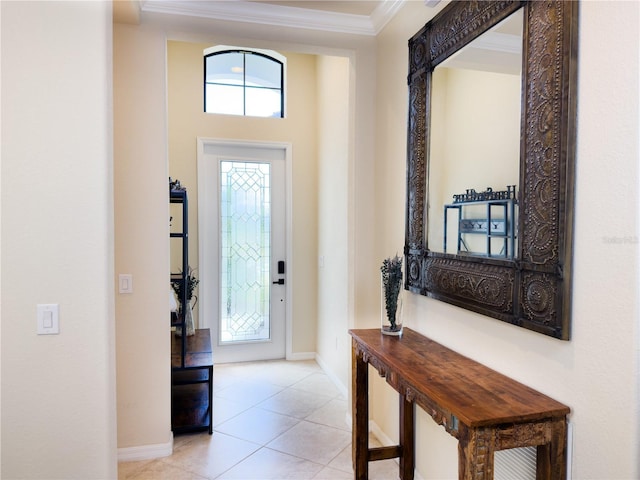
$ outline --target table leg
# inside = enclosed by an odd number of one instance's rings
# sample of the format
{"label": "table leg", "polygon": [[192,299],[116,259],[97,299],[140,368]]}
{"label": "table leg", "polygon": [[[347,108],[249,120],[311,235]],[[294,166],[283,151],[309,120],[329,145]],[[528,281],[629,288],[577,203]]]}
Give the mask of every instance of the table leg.
{"label": "table leg", "polygon": [[537,447],[537,454],[536,461],[537,465],[536,472],[536,480],[565,480],[567,471],[566,445],[567,437],[567,430],[566,419],[563,418],[550,422],[550,442],[546,444]]}
{"label": "table leg", "polygon": [[357,352],[354,343],[352,353],[352,457],[355,480],[368,480],[368,420],[369,416],[368,409],[368,364],[363,360],[362,355]]}
{"label": "table leg", "polygon": [[212,365],[208,367],[208,398],[209,404],[208,402],[209,414],[209,428],[208,433],[212,436],[213,430],[213,387],[212,383],[213,379],[213,367]]}
{"label": "table leg", "polygon": [[400,480],[413,480],[415,467],[415,448],[414,425],[414,402],[408,401],[404,395],[400,395],[400,406],[399,410],[400,416],[400,423],[399,427],[401,454],[400,459]]}
{"label": "table leg", "polygon": [[458,447],[459,461],[459,480],[489,480],[493,479],[494,471],[494,454],[493,429],[489,428],[468,428],[463,425],[459,425],[459,443]]}

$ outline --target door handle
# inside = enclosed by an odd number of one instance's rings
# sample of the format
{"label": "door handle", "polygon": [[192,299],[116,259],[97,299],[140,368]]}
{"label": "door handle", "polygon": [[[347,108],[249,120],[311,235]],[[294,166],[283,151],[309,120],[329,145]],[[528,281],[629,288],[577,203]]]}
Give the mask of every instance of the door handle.
{"label": "door handle", "polygon": [[282,278],[281,278],[276,281],[271,282],[274,284],[280,285],[284,285],[285,284],[285,280]]}

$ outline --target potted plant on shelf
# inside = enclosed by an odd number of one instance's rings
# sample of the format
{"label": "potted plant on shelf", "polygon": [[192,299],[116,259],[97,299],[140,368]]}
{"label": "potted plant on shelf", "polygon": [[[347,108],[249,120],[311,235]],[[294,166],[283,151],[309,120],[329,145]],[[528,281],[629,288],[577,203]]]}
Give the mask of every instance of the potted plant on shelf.
{"label": "potted plant on shelf", "polygon": [[[198,278],[194,275],[194,271],[190,266],[184,279],[184,281],[182,280],[183,274],[181,270],[179,279],[172,281],[172,287],[178,300],[179,306],[179,318],[184,318],[186,334],[188,336],[194,335],[195,331],[192,312],[193,308],[197,302],[197,297],[194,293],[194,291],[199,282]],[[181,327],[176,327],[176,335],[182,335],[182,331]],[[185,292],[186,294],[186,305],[182,305],[185,299]],[[192,306],[191,300],[195,297],[195,301]],[[186,292],[183,290],[186,285]]]}
{"label": "potted plant on shelf", "polygon": [[400,336],[402,333],[402,265],[403,259],[396,255],[392,258],[388,258],[383,261],[381,268],[381,284],[382,288],[381,329],[382,333],[388,335]]}

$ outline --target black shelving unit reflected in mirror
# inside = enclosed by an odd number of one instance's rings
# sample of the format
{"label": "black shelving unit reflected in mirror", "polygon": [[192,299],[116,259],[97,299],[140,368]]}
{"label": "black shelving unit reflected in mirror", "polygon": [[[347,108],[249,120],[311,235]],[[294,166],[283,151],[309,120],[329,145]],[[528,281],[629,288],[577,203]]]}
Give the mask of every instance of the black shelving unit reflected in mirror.
{"label": "black shelving unit reflected in mirror", "polygon": [[[467,255],[473,255],[502,258],[513,259],[515,255],[516,242],[516,213],[517,199],[506,199],[462,202],[451,203],[444,206],[444,235],[443,244],[444,252],[448,253],[448,214],[451,209],[457,210],[457,217],[456,254]],[[470,247],[467,235],[483,235],[485,239],[485,251],[479,251]],[[466,209],[485,205],[484,216],[478,216],[477,211],[469,217],[465,217]],[[493,242],[496,238],[501,246],[499,253],[494,253]]]}

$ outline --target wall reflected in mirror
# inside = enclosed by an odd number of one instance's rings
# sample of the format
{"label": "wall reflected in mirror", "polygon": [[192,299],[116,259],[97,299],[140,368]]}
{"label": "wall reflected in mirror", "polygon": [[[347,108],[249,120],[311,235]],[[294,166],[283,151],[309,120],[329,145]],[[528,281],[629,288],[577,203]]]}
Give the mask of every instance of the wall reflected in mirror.
{"label": "wall reflected in mirror", "polygon": [[436,67],[432,76],[431,107],[431,128],[428,179],[428,232],[427,245],[430,251],[462,255],[487,256],[512,259],[517,252],[517,197],[520,157],[523,13],[519,10]]}

